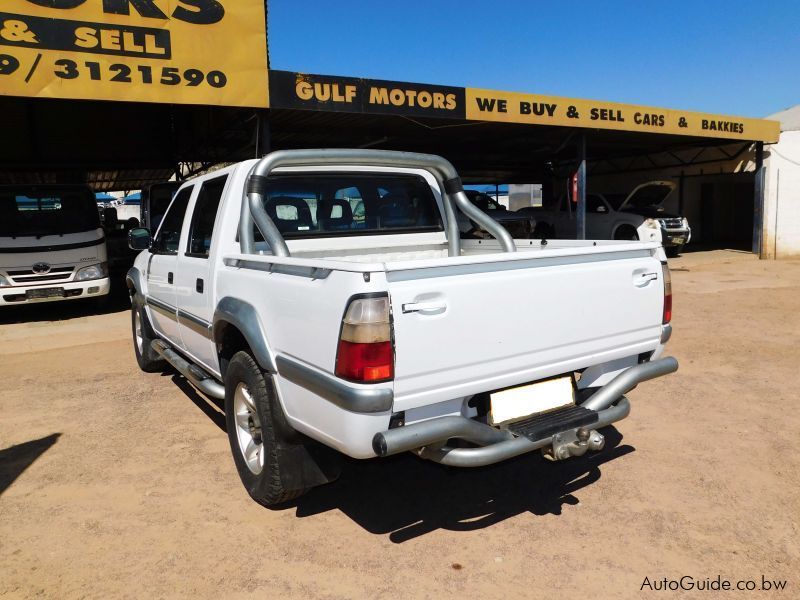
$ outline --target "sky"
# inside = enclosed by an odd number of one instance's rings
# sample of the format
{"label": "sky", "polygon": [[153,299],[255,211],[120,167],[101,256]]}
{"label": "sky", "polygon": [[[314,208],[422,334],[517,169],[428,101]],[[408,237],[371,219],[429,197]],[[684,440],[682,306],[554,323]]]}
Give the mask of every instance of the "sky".
{"label": "sky", "polygon": [[667,1],[495,0],[487,1],[421,0],[269,0],[269,40],[271,69],[504,90],[611,101],[760,118],[800,103],[800,3],[796,0],[722,0]]}

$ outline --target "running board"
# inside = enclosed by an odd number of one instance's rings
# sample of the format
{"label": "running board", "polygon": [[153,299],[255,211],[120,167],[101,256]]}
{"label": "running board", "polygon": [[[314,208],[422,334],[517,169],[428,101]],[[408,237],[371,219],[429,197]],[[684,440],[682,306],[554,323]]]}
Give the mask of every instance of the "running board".
{"label": "running board", "polygon": [[225,390],[223,385],[218,382],[209,374],[196,365],[188,361],[176,352],[170,348],[168,344],[162,340],[158,339],[151,342],[151,347],[155,351],[168,362],[191,383],[202,392],[214,398],[223,400],[225,396]]}

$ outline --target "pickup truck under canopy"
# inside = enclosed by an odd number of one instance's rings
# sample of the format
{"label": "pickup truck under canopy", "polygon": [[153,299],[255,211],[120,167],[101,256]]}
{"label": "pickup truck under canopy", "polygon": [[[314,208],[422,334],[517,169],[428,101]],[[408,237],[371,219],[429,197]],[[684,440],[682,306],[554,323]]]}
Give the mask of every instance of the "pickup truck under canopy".
{"label": "pickup truck under canopy", "polygon": [[[203,392],[224,400],[228,432],[237,471],[253,499],[268,505],[283,501],[336,478],[339,453],[362,459],[408,451],[450,466],[482,466],[538,449],[555,461],[603,448],[602,427],[627,417],[631,405],[623,395],[639,383],[677,370],[675,358],[660,358],[671,332],[671,291],[665,257],[658,243],[625,241],[517,240],[468,201],[454,167],[440,157],[408,153],[356,150],[303,150],[275,152],[183,183],[153,238],[145,228],[131,231],[131,246],[143,250],[128,276],[135,354],[143,371],[160,370],[166,359]],[[457,214],[479,224],[496,239],[461,240]]]}

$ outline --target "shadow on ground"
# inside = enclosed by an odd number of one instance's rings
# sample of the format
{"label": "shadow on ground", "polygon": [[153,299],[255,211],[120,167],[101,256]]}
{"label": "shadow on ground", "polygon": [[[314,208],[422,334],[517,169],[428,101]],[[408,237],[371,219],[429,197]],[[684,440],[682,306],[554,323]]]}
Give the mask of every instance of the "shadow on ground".
{"label": "shadow on ground", "polygon": [[162,376],[172,376],[172,382],[216,425],[224,432],[227,432],[224,410],[224,402],[222,401],[200,393],[183,376],[171,371],[165,371]]}
{"label": "shadow on ground", "polygon": [[[575,493],[599,480],[602,465],[636,450],[631,445],[621,445],[622,435],[612,426],[602,430],[606,440],[605,448],[601,452],[554,463],[546,460],[537,452],[484,468],[460,469],[447,467],[420,459],[410,453],[382,459],[356,460],[345,457],[341,477],[334,483],[317,488],[295,501],[275,508],[279,510],[294,509],[300,519],[332,510],[340,510],[361,527],[373,534],[388,535],[392,542],[401,543],[440,529],[455,531],[475,531],[523,513],[560,515],[564,506],[580,503]],[[164,376],[172,376],[174,384],[222,431],[226,429],[223,403],[200,393],[180,375],[164,372]]]}
{"label": "shadow on ground", "polygon": [[111,277],[111,293],[107,296],[100,298],[91,298],[50,302],[40,302],[16,306],[12,305],[6,306],[0,312],[0,325],[7,324],[30,322],[59,321],[95,315],[115,313],[129,310],[131,305],[124,274]]}
{"label": "shadow on ground", "polygon": [[601,452],[556,463],[548,462],[537,453],[522,456],[493,466],[476,469],[456,469],[425,461],[409,454],[389,458],[364,461],[347,460],[341,477],[337,482],[314,490],[294,503],[297,517],[308,517],[337,508],[370,533],[388,535],[392,542],[401,543],[440,529],[455,531],[472,531],[482,529],[523,513],[560,515],[564,505],[575,505],[579,503],[575,493],[601,479],[601,465],[635,451],[631,445],[620,445],[622,437],[614,427],[603,430],[607,447]]}
{"label": "shadow on ground", "polygon": [[55,433],[43,438],[19,444],[6,449],[0,450],[0,495],[29,467],[43,454],[58,441],[61,433]]}

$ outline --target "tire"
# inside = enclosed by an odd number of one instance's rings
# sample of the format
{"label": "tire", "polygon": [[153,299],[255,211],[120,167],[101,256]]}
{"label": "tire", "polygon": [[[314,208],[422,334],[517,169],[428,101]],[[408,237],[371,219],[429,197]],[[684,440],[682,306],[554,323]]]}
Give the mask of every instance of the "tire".
{"label": "tire", "polygon": [[684,244],[673,246],[665,247],[665,252],[668,258],[675,258],[681,254],[683,250]]}
{"label": "tire", "polygon": [[167,365],[166,361],[151,347],[151,343],[156,337],[143,306],[142,302],[135,295],[132,299],[131,317],[133,345],[136,360],[141,370],[150,373],[163,371]]}
{"label": "tire", "polygon": [[251,497],[257,502],[268,507],[280,504],[298,497],[306,492],[308,488],[289,488],[284,482],[297,480],[290,461],[293,444],[286,442],[288,425],[279,404],[271,376],[263,372],[249,352],[239,351],[230,360],[225,375],[225,405],[226,427],[233,457],[240,479]]}
{"label": "tire", "polygon": [[637,231],[633,227],[629,226],[621,226],[615,231],[614,236],[614,240],[621,240],[638,241],[639,237]]}

